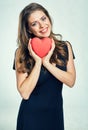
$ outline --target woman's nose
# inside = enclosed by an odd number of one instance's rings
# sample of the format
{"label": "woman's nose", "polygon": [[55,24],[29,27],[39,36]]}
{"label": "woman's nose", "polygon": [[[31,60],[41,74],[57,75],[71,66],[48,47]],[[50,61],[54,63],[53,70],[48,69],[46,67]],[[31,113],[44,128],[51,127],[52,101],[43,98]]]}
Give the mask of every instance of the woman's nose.
{"label": "woman's nose", "polygon": [[40,27],[44,27],[44,22],[41,21],[40,23]]}

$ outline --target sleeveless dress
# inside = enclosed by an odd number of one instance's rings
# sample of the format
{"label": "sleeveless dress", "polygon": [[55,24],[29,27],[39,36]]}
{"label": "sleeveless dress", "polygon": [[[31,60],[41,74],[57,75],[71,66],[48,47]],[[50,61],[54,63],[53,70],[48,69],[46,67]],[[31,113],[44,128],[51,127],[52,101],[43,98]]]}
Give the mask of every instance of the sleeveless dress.
{"label": "sleeveless dress", "polygon": [[[62,91],[63,87],[63,83],[61,82],[57,79],[47,70],[42,66],[41,69],[40,75],[36,86],[35,88],[31,94],[28,100],[26,100],[22,99],[19,110],[17,121],[17,126],[16,130],[64,130],[63,105]],[[66,71],[66,66],[62,67],[58,65],[55,66],[61,69],[61,70]],[[67,47],[66,46],[66,51],[68,51]],[[15,66],[13,66],[13,69],[15,69]],[[73,57],[74,59],[74,55],[73,53]]]}

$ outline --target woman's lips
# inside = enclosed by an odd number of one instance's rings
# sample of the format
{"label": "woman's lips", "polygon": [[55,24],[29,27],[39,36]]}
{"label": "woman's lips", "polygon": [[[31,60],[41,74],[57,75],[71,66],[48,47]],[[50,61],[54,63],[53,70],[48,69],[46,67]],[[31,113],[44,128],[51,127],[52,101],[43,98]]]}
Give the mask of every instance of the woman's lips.
{"label": "woman's lips", "polygon": [[46,33],[48,30],[48,28],[45,28],[41,30],[40,33]]}

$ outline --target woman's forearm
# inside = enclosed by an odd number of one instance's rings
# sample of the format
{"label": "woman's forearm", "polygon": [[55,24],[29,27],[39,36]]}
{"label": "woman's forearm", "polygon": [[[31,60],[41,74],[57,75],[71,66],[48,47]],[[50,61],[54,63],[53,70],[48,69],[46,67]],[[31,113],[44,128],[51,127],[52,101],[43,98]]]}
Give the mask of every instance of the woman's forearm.
{"label": "woman's forearm", "polygon": [[40,63],[35,63],[35,65],[31,73],[22,83],[18,88],[19,91],[21,95],[24,99],[28,99],[30,95],[34,89],[38,80],[40,73],[41,67],[41,63],[39,62]]}
{"label": "woman's forearm", "polygon": [[74,72],[72,73],[68,71],[64,71],[58,68],[50,63],[46,63],[44,66],[47,68],[49,72],[59,80],[68,86],[71,87],[73,86],[75,82],[75,70],[73,70]]}

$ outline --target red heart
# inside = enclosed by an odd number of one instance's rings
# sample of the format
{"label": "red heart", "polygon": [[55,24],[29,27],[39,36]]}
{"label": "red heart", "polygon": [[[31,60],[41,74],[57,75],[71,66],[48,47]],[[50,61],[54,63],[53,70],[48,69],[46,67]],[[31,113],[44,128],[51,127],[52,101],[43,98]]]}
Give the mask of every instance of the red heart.
{"label": "red heart", "polygon": [[36,37],[32,39],[31,42],[32,48],[35,53],[40,57],[42,58],[47,55],[47,54],[51,48],[52,44],[52,42],[50,38],[44,38],[40,39]]}

